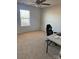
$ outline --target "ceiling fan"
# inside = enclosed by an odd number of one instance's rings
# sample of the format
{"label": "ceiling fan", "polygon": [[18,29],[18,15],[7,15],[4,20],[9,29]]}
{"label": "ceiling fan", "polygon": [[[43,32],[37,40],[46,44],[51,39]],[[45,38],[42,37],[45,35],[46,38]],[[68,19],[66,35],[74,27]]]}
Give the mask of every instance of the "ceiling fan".
{"label": "ceiling fan", "polygon": [[35,4],[40,5],[51,5],[48,3],[43,3],[47,0],[36,0]]}
{"label": "ceiling fan", "polygon": [[[51,5],[52,4],[46,3],[46,0],[30,0],[33,2],[28,1],[30,2],[26,4],[31,5],[37,7],[41,7],[46,6],[47,7]],[[25,3],[25,2],[24,1],[24,3]]]}

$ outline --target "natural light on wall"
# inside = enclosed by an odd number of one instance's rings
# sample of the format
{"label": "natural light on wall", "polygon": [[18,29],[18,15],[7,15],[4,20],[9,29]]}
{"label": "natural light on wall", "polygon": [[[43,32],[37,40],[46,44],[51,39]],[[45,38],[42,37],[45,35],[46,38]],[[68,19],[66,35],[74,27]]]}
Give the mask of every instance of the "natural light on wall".
{"label": "natural light on wall", "polygon": [[21,22],[21,26],[30,26],[30,11],[28,10],[20,10],[20,16]]}

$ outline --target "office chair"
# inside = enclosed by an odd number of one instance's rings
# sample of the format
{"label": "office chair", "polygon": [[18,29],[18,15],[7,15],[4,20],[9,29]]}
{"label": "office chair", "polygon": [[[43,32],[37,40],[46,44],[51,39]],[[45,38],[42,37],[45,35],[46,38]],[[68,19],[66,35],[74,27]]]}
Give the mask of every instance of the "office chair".
{"label": "office chair", "polygon": [[54,34],[53,33],[52,26],[49,24],[47,24],[46,28],[47,36]]}

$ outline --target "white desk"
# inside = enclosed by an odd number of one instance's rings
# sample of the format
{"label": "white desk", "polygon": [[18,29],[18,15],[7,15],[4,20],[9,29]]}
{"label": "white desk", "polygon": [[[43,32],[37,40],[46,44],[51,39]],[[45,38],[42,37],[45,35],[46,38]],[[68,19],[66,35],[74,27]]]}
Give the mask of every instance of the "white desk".
{"label": "white desk", "polygon": [[59,36],[55,34],[52,35],[48,36],[47,35],[47,39],[49,39],[49,40],[54,42],[59,45],[61,45],[61,36]]}
{"label": "white desk", "polygon": [[55,43],[60,46],[61,46],[61,36],[59,36],[55,34],[52,35],[48,36],[47,37],[47,41],[46,39],[47,44],[46,53],[48,53],[48,47],[51,43]]}

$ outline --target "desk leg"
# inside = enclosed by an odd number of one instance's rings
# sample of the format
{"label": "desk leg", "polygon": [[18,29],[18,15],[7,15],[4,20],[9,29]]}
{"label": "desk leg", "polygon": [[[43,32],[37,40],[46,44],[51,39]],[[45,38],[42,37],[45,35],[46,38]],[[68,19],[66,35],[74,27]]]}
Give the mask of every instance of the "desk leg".
{"label": "desk leg", "polygon": [[48,53],[48,40],[46,40],[47,45],[46,49],[46,53]]}

